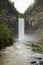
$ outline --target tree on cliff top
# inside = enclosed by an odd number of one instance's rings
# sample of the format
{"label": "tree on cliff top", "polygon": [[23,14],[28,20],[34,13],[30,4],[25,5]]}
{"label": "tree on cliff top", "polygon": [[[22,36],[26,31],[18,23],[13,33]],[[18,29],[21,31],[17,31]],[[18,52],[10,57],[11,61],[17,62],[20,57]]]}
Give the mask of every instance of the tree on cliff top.
{"label": "tree on cliff top", "polygon": [[42,5],[43,7],[43,0],[34,0],[34,3],[30,5],[27,9],[24,14],[27,15],[25,14],[29,15],[32,11],[33,10],[34,10],[36,6],[38,6]]}

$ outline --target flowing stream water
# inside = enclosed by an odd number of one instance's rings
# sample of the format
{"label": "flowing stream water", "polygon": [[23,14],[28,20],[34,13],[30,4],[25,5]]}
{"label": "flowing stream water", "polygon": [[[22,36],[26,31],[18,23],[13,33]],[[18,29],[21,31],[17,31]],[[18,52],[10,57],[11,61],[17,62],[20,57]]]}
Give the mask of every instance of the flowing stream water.
{"label": "flowing stream water", "polygon": [[[19,42],[14,43],[14,45],[10,47],[6,47],[8,48],[2,50],[0,54],[3,56],[0,56],[0,65],[32,65],[34,64],[31,64],[29,63],[33,61],[37,61],[39,60],[34,58],[37,57],[35,58],[40,57],[38,58],[43,57],[43,55],[38,53],[33,52],[31,47],[30,47],[25,44],[28,44],[28,42],[21,41]],[[36,65],[35,63],[34,65],[35,65]],[[39,62],[38,64],[39,65]]]}

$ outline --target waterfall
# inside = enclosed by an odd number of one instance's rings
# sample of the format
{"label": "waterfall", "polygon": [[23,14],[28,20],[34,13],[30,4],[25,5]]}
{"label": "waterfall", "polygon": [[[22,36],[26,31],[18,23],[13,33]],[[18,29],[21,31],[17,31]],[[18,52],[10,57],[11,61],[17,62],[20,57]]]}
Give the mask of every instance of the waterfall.
{"label": "waterfall", "polygon": [[23,40],[24,38],[24,19],[22,18],[18,18],[18,36],[19,40]]}

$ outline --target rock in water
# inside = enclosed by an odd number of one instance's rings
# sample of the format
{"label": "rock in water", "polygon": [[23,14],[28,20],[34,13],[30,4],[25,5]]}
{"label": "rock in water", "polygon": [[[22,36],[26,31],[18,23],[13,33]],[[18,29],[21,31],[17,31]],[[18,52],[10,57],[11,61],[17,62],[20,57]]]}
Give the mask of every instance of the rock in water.
{"label": "rock in water", "polygon": [[40,61],[40,65],[43,65],[43,61]]}
{"label": "rock in water", "polygon": [[36,64],[36,61],[32,61],[32,62],[29,63],[32,64],[34,64],[32,65]]}

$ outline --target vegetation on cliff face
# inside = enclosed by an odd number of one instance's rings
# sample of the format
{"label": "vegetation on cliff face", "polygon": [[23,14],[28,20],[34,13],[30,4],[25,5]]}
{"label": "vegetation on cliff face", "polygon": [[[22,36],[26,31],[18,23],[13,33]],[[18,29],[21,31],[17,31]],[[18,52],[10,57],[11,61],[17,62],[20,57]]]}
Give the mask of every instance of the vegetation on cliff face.
{"label": "vegetation on cliff face", "polygon": [[0,20],[0,48],[4,48],[3,47],[14,43],[11,42],[13,42],[12,35],[13,34],[12,30],[8,28],[6,24],[5,24],[3,20]]}
{"label": "vegetation on cliff face", "polygon": [[10,0],[9,2],[9,6],[12,10],[13,13],[17,15],[15,16],[22,17],[23,15],[23,14],[19,12],[18,11],[15,7],[14,5],[14,1],[13,4]]}
{"label": "vegetation on cliff face", "polygon": [[[12,2],[9,0],[1,0],[0,3],[0,14],[1,14],[3,9],[3,12],[5,8],[9,13],[9,14],[13,13],[12,14],[17,16],[18,17],[22,17],[23,15],[21,12],[20,14],[16,8],[15,9],[14,2]],[[7,14],[7,13],[6,12],[6,14]]]}
{"label": "vegetation on cliff face", "polygon": [[24,15],[29,15],[30,14],[31,16],[32,11],[35,10],[36,5],[37,6],[43,5],[43,0],[34,0],[34,3],[29,6],[25,12]]}
{"label": "vegetation on cliff face", "polygon": [[12,2],[8,0],[9,4],[9,6],[12,10],[13,13],[17,15],[16,16],[20,17],[21,19],[23,16],[22,12],[21,14],[16,8],[15,9],[14,2],[12,4]]}
{"label": "vegetation on cliff face", "polygon": [[34,4],[30,5],[27,9],[24,14],[27,15],[29,15],[32,10],[33,6],[33,5]]}

